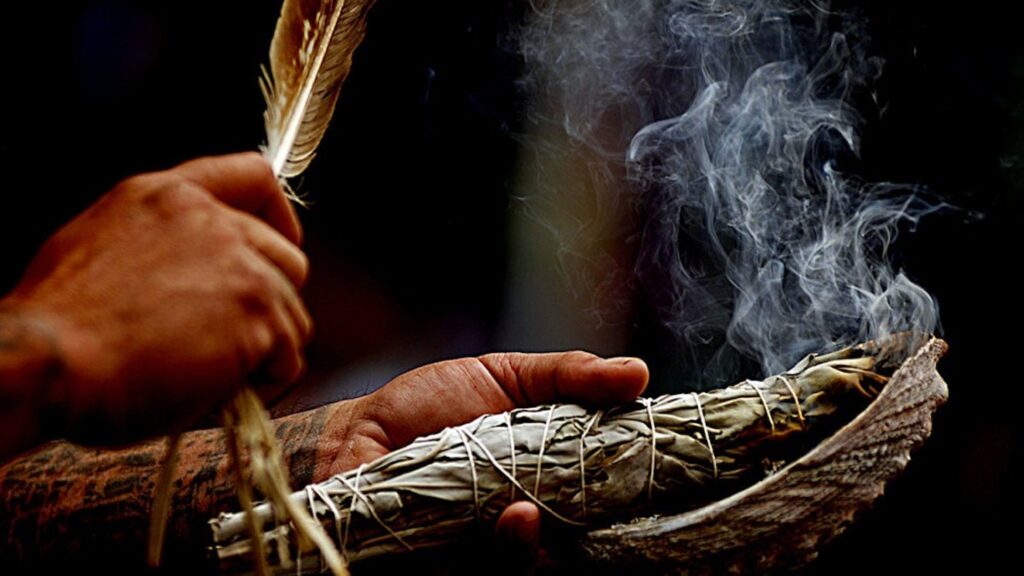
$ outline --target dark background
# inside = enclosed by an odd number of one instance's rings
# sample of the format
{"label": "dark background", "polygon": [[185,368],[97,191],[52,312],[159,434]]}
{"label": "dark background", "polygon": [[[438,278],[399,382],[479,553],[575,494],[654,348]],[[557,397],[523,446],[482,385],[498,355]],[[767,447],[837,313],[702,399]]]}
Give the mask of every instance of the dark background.
{"label": "dark background", "polygon": [[[319,331],[310,352],[311,374],[285,407],[298,408],[368,391],[400,372],[427,361],[506,348],[537,350],[581,346],[600,352],[646,354],[653,340],[642,322],[627,325],[618,338],[592,340],[584,336],[588,315],[568,313],[584,328],[568,332],[542,312],[520,310],[522,275],[557,278],[555,259],[535,256],[523,266],[510,227],[522,210],[514,186],[521,153],[522,96],[516,82],[523,70],[507,36],[524,8],[511,2],[449,1],[439,3],[382,1],[371,17],[370,30],[319,158],[299,186],[314,202],[303,214],[314,271],[307,294]],[[873,510],[825,550],[810,574],[937,572],[956,567],[992,573],[1015,558],[1016,514],[1021,508],[1020,472],[1022,385],[1015,376],[1018,331],[1022,318],[1017,280],[1024,213],[1024,59],[1016,14],[995,1],[958,5],[915,0],[865,5],[876,51],[889,62],[878,90],[884,111],[870,113],[862,152],[867,179],[920,183],[962,210],[931,218],[900,245],[906,271],[938,297],[950,353],[939,366],[951,389],[951,402],[936,416],[934,436]],[[44,238],[126,175],[167,167],[195,156],[253,149],[262,141],[262,103],[256,82],[279,8],[278,0],[151,3],[96,0],[57,6],[22,3],[4,9],[3,59],[0,231],[0,294],[10,288]],[[672,388],[654,355],[655,390]],[[545,283],[546,290],[572,303],[568,288]]]}

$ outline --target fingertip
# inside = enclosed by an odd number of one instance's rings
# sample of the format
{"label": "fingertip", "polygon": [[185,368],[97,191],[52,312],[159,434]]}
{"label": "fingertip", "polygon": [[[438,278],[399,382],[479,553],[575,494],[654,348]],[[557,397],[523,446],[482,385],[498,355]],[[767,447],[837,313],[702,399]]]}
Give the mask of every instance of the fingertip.
{"label": "fingertip", "polygon": [[506,510],[510,517],[516,518],[523,523],[534,525],[539,522],[541,517],[539,508],[533,503],[528,501],[518,501],[511,504]]}
{"label": "fingertip", "polygon": [[313,339],[315,332],[315,324],[311,315],[304,303],[300,301],[296,304],[296,310],[295,314],[302,338],[302,342],[303,346],[308,345]]}
{"label": "fingertip", "polygon": [[645,362],[639,358],[627,357],[618,357],[606,359],[591,355],[584,356],[578,353],[571,353],[574,362],[567,362],[561,373],[561,380],[559,384],[559,395],[568,399],[602,405],[632,401],[645,390],[649,380],[649,371]]}
{"label": "fingertip", "polygon": [[603,360],[604,369],[608,371],[610,380],[615,384],[613,389],[622,394],[621,400],[633,400],[645,391],[649,383],[650,375],[648,366],[642,359],[634,357],[616,357]]}
{"label": "fingertip", "polygon": [[300,354],[283,355],[269,361],[264,367],[249,375],[248,382],[268,407],[274,406],[292,391],[306,374],[307,366],[305,358]]}
{"label": "fingertip", "polygon": [[290,188],[274,173],[271,165],[265,156],[258,152],[247,152],[240,154],[242,161],[250,163],[254,173],[261,174],[265,187],[270,193],[270,200],[264,208],[261,215],[295,245],[302,246],[304,242],[304,232],[300,218],[294,204],[291,200],[292,194]]}
{"label": "fingertip", "polygon": [[539,510],[535,504],[525,501],[519,501],[511,504],[503,511],[498,520],[495,529],[498,536],[507,543],[522,546],[535,550],[539,543],[541,515]]}
{"label": "fingertip", "polygon": [[273,204],[278,207],[277,209],[283,222],[279,228],[286,237],[297,246],[303,246],[305,239],[305,235],[301,220],[296,209],[296,202],[301,202],[298,200],[293,201],[293,198],[298,198],[292,193],[290,188],[278,181],[275,176],[274,185],[278,191]]}

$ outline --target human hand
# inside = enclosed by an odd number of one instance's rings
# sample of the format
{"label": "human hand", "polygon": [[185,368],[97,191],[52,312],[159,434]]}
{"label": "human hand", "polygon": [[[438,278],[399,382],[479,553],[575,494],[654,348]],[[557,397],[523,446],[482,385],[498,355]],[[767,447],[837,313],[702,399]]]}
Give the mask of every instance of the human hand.
{"label": "human hand", "polygon": [[54,432],[74,441],[123,443],[173,429],[209,412],[236,389],[256,376],[280,386],[295,381],[303,370],[302,348],[311,335],[311,320],[297,292],[307,276],[308,261],[297,245],[301,240],[301,225],[265,161],[256,153],[200,159],[163,172],[141,175],[125,180],[46,242],[13,292],[2,303],[5,310],[26,319],[49,340],[57,361],[47,379],[46,416],[59,422]]}
{"label": "human hand", "polygon": [[[602,359],[589,353],[577,351],[545,354],[492,354],[476,358],[467,358],[431,364],[401,375],[370,395],[337,405],[339,410],[330,418],[344,431],[335,437],[337,444],[333,449],[319,449],[318,453],[332,455],[333,460],[318,466],[325,477],[351,469],[410,443],[415,438],[470,421],[481,415],[552,402],[574,402],[590,405],[604,405],[632,401],[643,391],[649,378],[647,367],[641,360],[633,358]],[[495,529],[504,548],[535,553],[539,540],[540,512],[533,502],[523,501],[511,504],[500,516]]]}

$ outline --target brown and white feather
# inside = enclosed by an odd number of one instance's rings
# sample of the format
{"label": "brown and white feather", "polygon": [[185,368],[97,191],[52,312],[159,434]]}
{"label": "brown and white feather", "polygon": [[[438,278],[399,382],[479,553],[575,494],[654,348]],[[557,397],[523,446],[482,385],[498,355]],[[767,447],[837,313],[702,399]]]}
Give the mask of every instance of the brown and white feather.
{"label": "brown and white feather", "polygon": [[269,71],[265,70],[261,84],[267,104],[265,116],[267,142],[264,152],[276,175],[283,179],[298,176],[309,166],[326,131],[336,106],[342,85],[351,71],[353,55],[365,36],[367,15],[376,0],[285,0],[271,46]]}

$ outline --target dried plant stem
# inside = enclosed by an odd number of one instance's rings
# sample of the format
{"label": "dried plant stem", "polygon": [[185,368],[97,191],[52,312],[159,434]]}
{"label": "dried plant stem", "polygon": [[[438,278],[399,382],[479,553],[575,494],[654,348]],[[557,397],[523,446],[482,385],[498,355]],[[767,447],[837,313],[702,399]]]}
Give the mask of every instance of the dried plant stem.
{"label": "dried plant stem", "polygon": [[[225,420],[235,425],[229,427],[234,438],[229,444],[234,445],[233,452],[236,471],[241,472],[241,462],[236,453],[240,444],[248,450],[248,461],[253,484],[267,499],[279,528],[277,539],[277,561],[282,566],[290,568],[292,555],[288,546],[294,546],[296,560],[301,561],[302,554],[315,550],[326,568],[337,576],[348,576],[346,563],[319,522],[314,521],[308,512],[289,496],[291,491],[282,454],[269,418],[258,396],[250,389],[246,388],[239,393],[226,411]],[[251,519],[245,521],[249,532],[253,534],[258,554],[266,558],[266,550],[260,537],[254,537],[265,521]],[[239,497],[252,502],[246,479],[241,479]]]}
{"label": "dried plant stem", "polygon": [[[237,484],[239,503],[244,511],[254,511],[253,483],[271,502],[277,524],[294,526],[298,545],[297,558],[315,548],[319,551],[324,566],[337,576],[348,576],[346,563],[320,525],[307,512],[288,497],[291,490],[283,458],[269,418],[259,397],[249,388],[240,391],[223,414],[226,441]],[[172,491],[172,482],[178,459],[181,434],[168,437],[165,461],[160,472],[151,513],[147,559],[150,566],[155,568],[160,566]],[[246,525],[252,541],[255,572],[261,576],[268,574],[267,552],[261,531],[266,522],[255,514],[246,514]],[[287,537],[277,538],[277,556],[282,565],[291,566]],[[248,454],[248,467],[243,457],[243,452]]]}
{"label": "dried plant stem", "polygon": [[155,496],[152,508],[149,529],[149,539],[147,553],[147,560],[150,567],[155,568],[160,566],[171,498],[173,494],[172,483],[178,460],[181,438],[181,434],[176,434],[167,438],[167,446],[164,464],[161,468],[157,483]]}
{"label": "dried plant stem", "polygon": [[[233,410],[224,410],[224,430],[232,467],[237,485],[237,494],[242,510],[248,513],[252,511],[254,501],[251,482],[246,472],[246,467],[242,459],[243,447],[237,428],[237,419]],[[253,548],[253,560],[255,567],[255,571],[258,576],[265,576],[268,572],[266,547],[261,537],[262,525],[254,514],[247,518],[247,527]]]}

